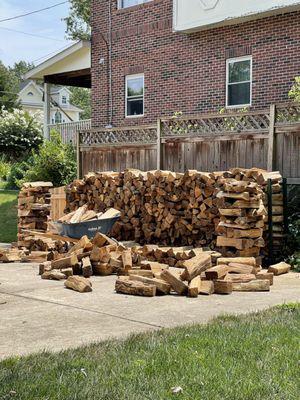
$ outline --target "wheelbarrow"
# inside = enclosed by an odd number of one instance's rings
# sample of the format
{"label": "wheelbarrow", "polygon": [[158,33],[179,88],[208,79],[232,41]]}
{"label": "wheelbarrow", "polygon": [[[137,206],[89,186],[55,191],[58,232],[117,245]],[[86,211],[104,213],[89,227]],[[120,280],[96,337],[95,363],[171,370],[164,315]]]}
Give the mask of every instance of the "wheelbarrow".
{"label": "wheelbarrow", "polygon": [[113,227],[115,223],[121,216],[116,216],[116,217],[104,219],[99,219],[70,224],[62,223],[55,223],[61,235],[76,239],[80,239],[84,235],[88,236],[91,240],[95,235],[98,232],[105,234],[109,233]]}

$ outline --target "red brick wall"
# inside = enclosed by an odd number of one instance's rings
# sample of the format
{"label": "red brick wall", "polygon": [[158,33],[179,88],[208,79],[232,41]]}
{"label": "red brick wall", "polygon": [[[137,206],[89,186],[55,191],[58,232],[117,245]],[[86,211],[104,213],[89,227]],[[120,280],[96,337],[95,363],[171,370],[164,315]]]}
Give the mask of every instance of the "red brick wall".
{"label": "red brick wall", "polygon": [[[112,18],[113,126],[119,126],[152,123],[161,115],[171,115],[176,111],[191,113],[207,111],[215,111],[225,106],[226,76],[226,58],[251,54],[253,58],[253,107],[257,108],[266,106],[273,102],[286,101],[288,92],[294,77],[300,73],[300,12],[289,13],[236,25],[213,29],[190,34],[176,33],[172,32],[172,0],[154,0],[149,3],[117,11],[117,0],[112,0],[113,5]],[[93,0],[92,37],[92,48],[93,126],[105,126],[108,122],[108,51],[105,39],[108,35],[108,8],[109,0]],[[141,72],[145,73],[145,116],[140,118],[125,118],[125,75]],[[98,64],[101,57],[105,59],[105,65]]]}

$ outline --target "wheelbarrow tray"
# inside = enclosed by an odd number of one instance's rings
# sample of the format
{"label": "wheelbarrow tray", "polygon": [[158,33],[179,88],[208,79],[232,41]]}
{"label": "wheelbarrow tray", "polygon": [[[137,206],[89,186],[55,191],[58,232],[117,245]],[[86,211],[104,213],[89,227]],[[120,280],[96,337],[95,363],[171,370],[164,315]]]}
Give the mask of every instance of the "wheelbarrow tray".
{"label": "wheelbarrow tray", "polygon": [[113,227],[115,223],[121,216],[116,217],[96,220],[86,221],[78,223],[68,224],[64,223],[60,224],[61,228],[61,233],[63,236],[67,236],[71,238],[78,239],[85,235],[90,239],[94,237],[97,232],[105,234],[109,233]]}

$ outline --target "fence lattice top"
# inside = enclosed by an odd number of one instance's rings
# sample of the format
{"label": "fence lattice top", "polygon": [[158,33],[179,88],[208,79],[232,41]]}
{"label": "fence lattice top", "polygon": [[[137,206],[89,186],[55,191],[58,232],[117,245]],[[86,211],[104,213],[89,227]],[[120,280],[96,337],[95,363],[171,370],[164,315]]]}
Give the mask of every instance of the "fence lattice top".
{"label": "fence lattice top", "polygon": [[[272,124],[278,126],[292,124],[296,122],[300,122],[300,104],[294,103],[285,103],[276,106],[276,122],[272,118],[270,109],[266,109],[258,111],[227,111],[223,113],[212,114],[200,114],[196,115],[165,117],[160,120],[160,134],[162,138],[182,137],[186,136],[190,137],[221,136],[228,134],[252,134],[259,133],[267,135]],[[143,144],[154,144],[157,140],[157,125],[151,125],[149,126],[139,126],[112,128],[111,129],[103,128],[88,130],[83,130],[80,134],[80,144],[84,146],[110,145]]]}
{"label": "fence lattice top", "polygon": [[94,145],[105,144],[135,144],[144,143],[148,144],[156,142],[157,134],[156,125],[151,126],[129,127],[123,128],[101,129],[96,129],[89,131],[83,131],[80,136],[81,144],[90,146]]}
{"label": "fence lattice top", "polygon": [[280,124],[287,124],[295,122],[300,122],[300,104],[298,103],[291,103],[289,104],[282,104],[277,106],[276,109],[276,122]]}
{"label": "fence lattice top", "polygon": [[266,131],[269,129],[270,121],[270,117],[268,112],[254,112],[248,113],[238,113],[210,114],[186,117],[177,117],[162,119],[162,128],[163,136],[180,136],[187,135],[192,136],[215,135],[221,135],[225,133],[236,133],[260,131]]}

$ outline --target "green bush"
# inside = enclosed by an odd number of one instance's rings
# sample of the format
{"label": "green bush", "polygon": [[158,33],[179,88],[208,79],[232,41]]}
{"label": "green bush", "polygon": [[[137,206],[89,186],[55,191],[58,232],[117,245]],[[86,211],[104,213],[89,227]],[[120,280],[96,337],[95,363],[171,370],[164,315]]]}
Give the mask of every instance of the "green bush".
{"label": "green bush", "polygon": [[76,157],[74,149],[70,144],[63,144],[61,140],[60,136],[57,132],[53,131],[51,133],[51,140],[47,140],[39,147],[38,151],[33,151],[32,159],[29,167],[25,174],[24,179],[26,181],[51,181],[54,186],[60,186],[68,184],[76,178],[76,173],[77,169],[76,162]]}
{"label": "green bush", "polygon": [[289,217],[289,233],[287,242],[288,244],[288,261],[292,266],[294,270],[300,271],[300,212],[297,212]]}
{"label": "green bush", "polygon": [[9,189],[17,189],[21,187],[23,182],[25,181],[25,175],[29,168],[30,168],[30,164],[32,163],[32,157],[28,157],[27,159],[19,162],[16,162],[12,164],[10,172],[7,178],[7,183],[6,188]]}
{"label": "green bush", "polygon": [[37,149],[43,141],[42,132],[42,125],[36,116],[32,116],[26,111],[15,109],[11,112],[1,109],[0,128],[0,152],[5,154],[9,158],[13,160],[19,160],[29,154],[33,149]]}
{"label": "green bush", "polygon": [[296,76],[295,79],[294,83],[289,93],[289,97],[294,101],[298,103],[300,103],[300,76]]}
{"label": "green bush", "polygon": [[0,180],[2,180],[6,181],[11,169],[11,164],[6,158],[4,155],[0,155]]}

